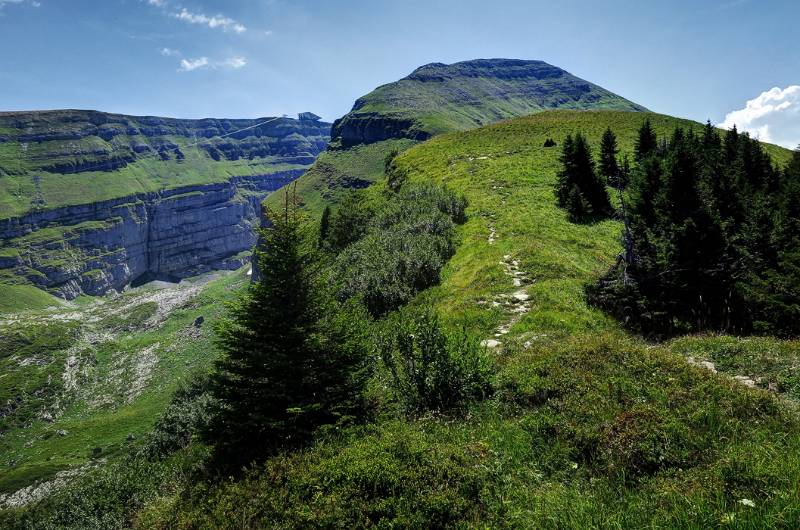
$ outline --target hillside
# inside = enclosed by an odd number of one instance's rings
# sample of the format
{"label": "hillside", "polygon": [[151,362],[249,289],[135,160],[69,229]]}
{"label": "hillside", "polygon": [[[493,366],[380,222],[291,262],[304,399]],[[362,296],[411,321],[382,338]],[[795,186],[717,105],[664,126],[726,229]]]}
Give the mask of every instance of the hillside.
{"label": "hillside", "polygon": [[[630,112],[547,112],[470,131],[441,136],[403,152],[395,162],[409,185],[436,182],[464,194],[469,202],[467,223],[459,230],[461,244],[443,272],[441,285],[422,293],[415,303],[432,302],[450,321],[484,337],[497,365],[496,396],[458,417],[425,416],[407,421],[390,416],[372,426],[325,437],[310,451],[274,458],[240,482],[226,483],[144,509],[145,520],[162,526],[230,525],[231,511],[248,526],[390,525],[424,527],[613,528],[794,527],[800,520],[795,487],[800,476],[800,423],[796,417],[797,374],[800,346],[796,341],[694,335],[663,344],[651,344],[622,332],[618,323],[584,304],[583,286],[605,271],[620,250],[620,223],[611,220],[591,225],[571,224],[552,196],[560,149],[542,147],[548,137],[561,144],[567,134],[582,131],[595,146],[608,125],[618,133],[622,151],[630,154],[642,117]],[[660,115],[648,116],[662,137],[677,126],[701,128],[700,124]],[[790,154],[781,148],[770,148],[775,160],[784,163]],[[376,196],[383,192],[378,185],[369,192]]]}
{"label": "hillside", "polygon": [[[773,339],[696,335],[654,345],[623,331],[617,322],[585,304],[583,286],[606,271],[620,249],[620,222],[574,225],[555,204],[554,191],[560,147],[542,147],[548,137],[561,144],[568,133],[583,132],[594,146],[607,126],[616,130],[623,153],[630,153],[643,116],[627,112],[554,111],[512,120],[470,131],[443,135],[408,150],[396,159],[396,169],[406,175],[405,185],[439,183],[465,195],[469,203],[466,222],[458,230],[459,248],[445,267],[440,284],[421,293],[411,305],[433,304],[446,321],[484,340],[494,366],[494,395],[461,413],[405,417],[378,396],[382,412],[371,424],[321,433],[311,449],[270,458],[240,480],[203,483],[189,472],[197,447],[166,461],[118,469],[89,483],[117,509],[131,511],[136,527],[312,527],[349,526],[561,528],[614,527],[795,527],[800,520],[795,490],[800,474],[800,422],[797,417],[799,342]],[[23,484],[50,456],[59,422],[38,422],[30,433],[42,432],[28,448],[24,429],[9,437],[26,467],[11,467],[5,487]],[[650,113],[654,129],[663,137],[677,125],[699,129],[701,124]],[[67,518],[85,516],[86,488],[66,497]],[[160,330],[182,330],[198,312],[193,308]],[[388,200],[380,184],[363,192],[367,201]],[[785,163],[790,152],[770,146],[775,162]],[[373,392],[384,397],[386,384],[378,371]],[[156,337],[140,342],[136,333],[125,342],[145,349]],[[72,449],[74,456],[91,448],[87,438]],[[126,497],[132,487],[147,487],[134,497]]]}
{"label": "hillside", "polygon": [[481,59],[448,65],[437,63],[422,66],[403,79],[382,86],[358,99],[349,113],[334,123],[330,148],[297,184],[298,191],[311,210],[321,211],[323,203],[335,202],[342,191],[367,186],[382,175],[385,156],[392,152],[404,150],[415,143],[442,133],[466,130],[509,118],[522,116],[550,109],[601,109],[642,112],[647,109],[545,62],[502,59]]}
{"label": "hillside", "polygon": [[259,223],[259,201],[303,173],[326,146],[330,126],[306,112],[301,119],[265,118],[250,120],[183,120],[168,118],[127,116],[91,111],[59,111],[0,113],[0,284],[29,284],[70,300],[81,293],[98,294],[120,289],[142,278],[180,278],[215,269],[229,269],[241,266],[255,240],[253,228]]}

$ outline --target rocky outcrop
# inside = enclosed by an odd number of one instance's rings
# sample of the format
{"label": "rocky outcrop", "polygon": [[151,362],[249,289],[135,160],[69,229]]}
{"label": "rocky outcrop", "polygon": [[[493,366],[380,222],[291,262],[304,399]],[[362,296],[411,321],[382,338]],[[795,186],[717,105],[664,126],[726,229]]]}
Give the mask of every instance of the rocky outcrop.
{"label": "rocky outcrop", "polygon": [[255,228],[259,225],[260,203],[269,194],[298,177],[303,169],[270,174],[234,178],[224,183],[188,186],[95,203],[58,208],[0,221],[0,248],[14,250],[0,255],[0,273],[9,278],[24,279],[68,299],[83,293],[94,295],[121,289],[139,279],[178,279],[211,270],[237,268],[249,259],[249,251],[256,240]]}
{"label": "rocky outcrop", "polygon": [[389,113],[368,112],[364,113],[354,113],[335,121],[332,130],[332,137],[338,142],[340,147],[346,148],[361,144],[368,144],[391,139],[406,138],[418,141],[423,141],[430,138],[431,134],[421,128],[421,124],[415,119]]}

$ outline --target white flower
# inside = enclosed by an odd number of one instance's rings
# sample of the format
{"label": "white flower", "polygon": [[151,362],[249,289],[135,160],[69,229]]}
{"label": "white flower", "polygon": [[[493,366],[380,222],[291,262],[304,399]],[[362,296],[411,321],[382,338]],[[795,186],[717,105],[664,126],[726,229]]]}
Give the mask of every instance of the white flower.
{"label": "white flower", "polygon": [[738,502],[741,504],[745,506],[751,507],[755,507],[755,502],[749,499],[743,498],[745,499],[740,499]]}

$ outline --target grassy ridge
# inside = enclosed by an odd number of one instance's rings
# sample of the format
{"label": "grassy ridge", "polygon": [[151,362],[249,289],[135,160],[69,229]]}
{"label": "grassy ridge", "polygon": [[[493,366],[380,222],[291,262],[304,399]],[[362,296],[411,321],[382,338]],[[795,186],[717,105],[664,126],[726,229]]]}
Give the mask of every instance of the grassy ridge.
{"label": "grassy ridge", "polygon": [[[445,135],[407,150],[395,161],[399,171],[414,183],[439,182],[468,197],[468,222],[459,228],[461,245],[445,269],[441,285],[423,292],[414,303],[432,302],[451,324],[462,324],[478,336],[493,339],[502,325],[501,346],[491,349],[496,366],[495,396],[461,415],[406,418],[387,407],[373,424],[320,434],[318,443],[308,450],[273,457],[240,481],[201,482],[178,472],[144,503],[132,521],[139,528],[457,527],[472,528],[796,528],[800,523],[800,428],[791,388],[800,346],[796,342],[693,335],[664,344],[651,344],[623,332],[616,322],[584,304],[582,286],[606,270],[619,250],[620,223],[608,221],[591,225],[573,225],[556,205],[553,193],[560,149],[542,147],[548,136],[560,143],[567,134],[582,131],[595,146],[607,125],[616,130],[623,152],[630,152],[643,115],[620,112],[556,112],[513,120],[470,132]],[[772,379],[784,381],[777,394],[745,385],[687,362],[686,355],[717,361],[720,372],[766,374],[762,386]],[[697,123],[649,114],[659,135],[669,133],[675,125],[700,128]],[[521,291],[529,297],[529,312],[513,312],[507,296]],[[530,282],[514,286],[506,266],[515,260]],[[380,200],[381,185],[369,188],[367,200]],[[191,309],[177,315],[182,325],[197,313]],[[381,375],[375,380],[375,395],[383,395]],[[775,148],[775,157],[785,160],[789,152]]]}
{"label": "grassy ridge", "polygon": [[[299,527],[362,526],[508,528],[793,528],[800,524],[800,421],[784,399],[689,363],[684,355],[730,359],[717,367],[734,375],[746,362],[751,373],[779,363],[779,369],[768,373],[796,374],[797,342],[693,335],[667,344],[649,344],[622,331],[616,322],[584,304],[582,286],[606,270],[619,250],[619,222],[573,225],[556,206],[553,192],[560,150],[541,147],[548,136],[560,143],[567,134],[582,131],[595,146],[607,125],[616,130],[623,152],[631,152],[642,115],[612,112],[548,112],[463,133],[445,135],[405,151],[396,162],[411,183],[439,182],[468,197],[469,221],[460,228],[461,246],[444,271],[442,284],[421,294],[417,302],[430,301],[451,321],[485,337],[494,337],[499,326],[512,324],[494,352],[497,365],[496,398],[476,405],[465,416],[404,419],[389,415],[371,426],[322,436],[319,444],[309,451],[272,458],[242,481],[199,486],[185,483],[187,494],[163,497],[140,512],[141,527]],[[530,311],[521,315],[491,303],[520,290],[530,297]],[[649,115],[659,135],[670,133],[676,125],[700,128],[700,124],[659,115]],[[513,259],[533,283],[514,286],[504,268]],[[774,148],[776,159],[785,160],[789,152]],[[372,199],[382,193],[378,185],[369,191]]]}

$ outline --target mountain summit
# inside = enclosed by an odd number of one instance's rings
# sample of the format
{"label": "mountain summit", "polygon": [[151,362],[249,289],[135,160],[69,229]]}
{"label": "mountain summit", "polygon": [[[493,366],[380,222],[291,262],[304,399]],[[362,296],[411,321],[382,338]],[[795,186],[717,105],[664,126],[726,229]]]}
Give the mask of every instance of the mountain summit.
{"label": "mountain summit", "polygon": [[358,99],[351,112],[335,122],[332,133],[333,143],[346,147],[396,138],[423,140],[440,133],[474,128],[505,119],[551,109],[646,111],[647,109],[592,83],[579,78],[562,69],[541,61],[506,59],[478,59],[452,64],[432,63],[420,67],[403,79],[379,87],[369,94]]}

